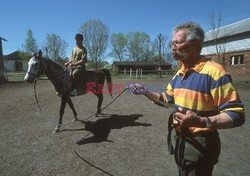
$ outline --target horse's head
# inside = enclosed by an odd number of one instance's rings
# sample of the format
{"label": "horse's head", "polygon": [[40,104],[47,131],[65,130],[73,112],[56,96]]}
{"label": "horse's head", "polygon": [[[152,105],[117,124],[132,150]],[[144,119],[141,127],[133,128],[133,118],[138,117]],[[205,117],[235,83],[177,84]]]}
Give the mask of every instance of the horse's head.
{"label": "horse's head", "polygon": [[26,74],[24,78],[24,80],[28,82],[29,83],[33,83],[35,79],[39,76],[41,69],[41,67],[42,55],[40,50],[38,54],[33,54],[32,58],[29,60],[28,65],[28,69]]}

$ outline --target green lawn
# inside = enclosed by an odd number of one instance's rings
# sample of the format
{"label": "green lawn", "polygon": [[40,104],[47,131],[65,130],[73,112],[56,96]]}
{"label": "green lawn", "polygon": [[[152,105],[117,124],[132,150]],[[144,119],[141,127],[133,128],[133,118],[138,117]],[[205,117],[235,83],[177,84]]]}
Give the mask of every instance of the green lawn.
{"label": "green lawn", "polygon": [[[9,72],[5,73],[5,75],[6,79],[10,82],[15,82],[24,81],[24,77],[26,73],[24,72]],[[111,72],[111,75],[112,79],[132,79],[136,79],[136,75],[134,73],[131,78],[130,77],[130,75],[128,74],[125,75],[122,73]],[[156,79],[159,78],[159,75],[153,74],[145,74],[140,78],[138,75],[138,79]],[[248,80],[234,79],[234,83],[238,85],[239,84],[250,84],[250,80]],[[174,76],[172,75],[162,75],[163,78],[171,78]],[[46,76],[42,76],[38,79],[47,79],[47,77]]]}
{"label": "green lawn", "polygon": [[6,79],[10,82],[15,81],[24,81],[25,72],[9,72],[5,73],[5,75]]}
{"label": "green lawn", "polygon": [[[26,73],[27,72],[9,72],[5,73],[5,76],[9,83],[10,82],[19,82],[24,81],[24,77]],[[47,78],[46,76],[42,76],[38,79],[47,79]]]}

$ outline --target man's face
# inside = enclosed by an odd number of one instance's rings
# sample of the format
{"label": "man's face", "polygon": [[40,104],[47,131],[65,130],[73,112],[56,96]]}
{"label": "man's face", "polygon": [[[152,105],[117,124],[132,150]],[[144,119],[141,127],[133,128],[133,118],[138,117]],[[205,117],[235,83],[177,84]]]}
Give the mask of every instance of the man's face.
{"label": "man's face", "polygon": [[186,30],[179,30],[173,35],[172,44],[172,54],[175,59],[178,60],[184,61],[188,59],[193,57],[194,52],[196,52],[196,42],[190,42],[186,41],[187,34]]}

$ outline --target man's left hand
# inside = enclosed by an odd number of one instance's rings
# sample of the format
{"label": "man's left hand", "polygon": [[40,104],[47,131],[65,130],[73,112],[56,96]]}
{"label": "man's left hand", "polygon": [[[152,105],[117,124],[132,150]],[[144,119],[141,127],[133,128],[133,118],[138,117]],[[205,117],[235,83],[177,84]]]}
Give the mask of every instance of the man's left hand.
{"label": "man's left hand", "polygon": [[179,112],[177,112],[175,113],[175,117],[174,117],[178,122],[181,127],[203,127],[204,125],[204,117],[201,117],[196,114],[196,113],[190,110],[184,111],[183,108],[179,108]]}

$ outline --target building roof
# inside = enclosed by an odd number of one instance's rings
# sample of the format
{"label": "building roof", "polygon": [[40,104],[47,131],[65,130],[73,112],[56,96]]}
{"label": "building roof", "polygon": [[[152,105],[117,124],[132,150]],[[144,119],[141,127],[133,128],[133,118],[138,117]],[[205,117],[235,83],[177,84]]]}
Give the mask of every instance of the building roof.
{"label": "building roof", "polygon": [[[159,62],[149,62],[137,61],[139,62],[133,61],[116,61],[111,65],[124,66],[159,66]],[[171,64],[164,62],[161,63],[162,66],[167,65],[171,65]]]}
{"label": "building roof", "polygon": [[6,55],[3,57],[5,61],[6,59],[7,61],[10,60],[14,60],[14,61],[18,60],[22,60],[22,58],[20,54],[22,53],[18,51],[16,51],[11,53],[7,55]]}
{"label": "building roof", "polygon": [[[231,36],[247,32],[250,32],[250,18],[248,18],[241,21],[224,26],[215,30],[219,30],[218,39],[221,38],[229,36]],[[214,39],[213,32],[213,30],[209,30],[205,35],[205,42],[209,41]]]}

